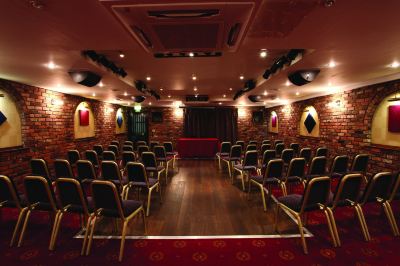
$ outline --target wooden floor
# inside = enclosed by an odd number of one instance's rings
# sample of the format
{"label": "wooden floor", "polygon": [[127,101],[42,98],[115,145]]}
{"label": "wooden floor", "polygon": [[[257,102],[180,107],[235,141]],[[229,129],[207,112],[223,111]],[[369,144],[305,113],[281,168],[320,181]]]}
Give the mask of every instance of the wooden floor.
{"label": "wooden floor", "polygon": [[[147,218],[148,236],[202,236],[235,235],[274,235],[278,234],[274,229],[275,213],[275,204],[273,200],[269,201],[267,213],[263,211],[260,193],[254,188],[248,201],[247,194],[242,191],[239,178],[233,186],[228,177],[227,169],[218,170],[218,164],[212,160],[179,160],[174,173],[170,171],[168,185],[164,185],[166,179],[163,179],[163,201],[161,205],[158,193],[153,192],[150,216]],[[109,219],[102,219],[97,227],[96,236],[119,235],[120,226]],[[279,218],[279,234],[297,234],[297,225],[284,212]],[[140,217],[131,221],[128,236],[143,235],[143,225]],[[129,199],[137,199],[137,194],[132,190]],[[146,194],[142,192],[141,200],[146,201]]]}

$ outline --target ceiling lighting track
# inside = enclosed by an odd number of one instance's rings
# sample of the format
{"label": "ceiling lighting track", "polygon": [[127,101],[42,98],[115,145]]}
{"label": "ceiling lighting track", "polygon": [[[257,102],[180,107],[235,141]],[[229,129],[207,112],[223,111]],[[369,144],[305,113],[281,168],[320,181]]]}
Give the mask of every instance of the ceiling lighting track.
{"label": "ceiling lighting track", "polygon": [[152,89],[148,88],[146,83],[144,81],[140,80],[136,80],[134,83],[136,89],[145,94],[149,95],[153,97],[157,100],[160,100],[161,98],[159,94]]}
{"label": "ceiling lighting track", "polygon": [[172,58],[191,57],[189,58],[198,57],[218,57],[222,56],[222,52],[209,52],[202,51],[198,52],[172,52],[158,53],[154,53],[154,57],[157,58]]}
{"label": "ceiling lighting track", "polygon": [[124,78],[127,76],[127,72],[121,67],[117,66],[114,62],[108,59],[105,55],[97,53],[96,51],[92,50],[84,50],[83,52],[82,50],[82,55],[86,58],[88,58],[95,63],[105,68],[113,73],[118,76]]}

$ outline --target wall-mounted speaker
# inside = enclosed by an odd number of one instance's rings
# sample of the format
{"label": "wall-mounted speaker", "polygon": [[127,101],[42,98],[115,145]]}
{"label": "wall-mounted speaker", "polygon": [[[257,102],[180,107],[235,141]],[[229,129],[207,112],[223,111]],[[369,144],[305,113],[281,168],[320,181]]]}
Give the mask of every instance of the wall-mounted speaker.
{"label": "wall-mounted speaker", "polygon": [[256,102],[254,103],[258,102],[262,102],[262,97],[259,95],[249,95],[248,98],[251,102]]}
{"label": "wall-mounted speaker", "polygon": [[132,99],[134,102],[139,103],[143,102],[146,98],[145,97],[141,95],[136,95],[138,96],[133,96]]}
{"label": "wall-mounted speaker", "polygon": [[300,86],[307,84],[311,82],[316,78],[320,71],[319,69],[314,69],[310,70],[300,70],[292,73],[288,75],[288,79],[295,85]]}
{"label": "wall-mounted speaker", "polygon": [[77,83],[88,87],[92,87],[96,85],[100,82],[101,78],[101,76],[97,75],[97,74],[90,71],[70,71],[68,72],[72,79]]}

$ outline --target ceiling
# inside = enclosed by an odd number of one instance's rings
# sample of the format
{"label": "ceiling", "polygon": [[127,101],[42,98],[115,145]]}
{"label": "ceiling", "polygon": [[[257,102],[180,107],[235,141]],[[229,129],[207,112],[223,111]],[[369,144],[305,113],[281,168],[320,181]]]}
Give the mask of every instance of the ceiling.
{"label": "ceiling", "polygon": [[[185,96],[191,94],[209,95],[210,100],[206,105],[244,105],[273,106],[304,99],[333,93],[379,82],[400,78],[400,68],[390,67],[393,62],[400,62],[400,24],[397,20],[400,1],[396,0],[379,1],[373,0],[336,0],[331,7],[325,7],[325,0],[300,0],[206,1],[183,1],[135,0],[66,0],[60,1],[40,0],[32,1],[42,5],[40,9],[32,7],[30,0],[0,1],[0,78],[7,79],[62,92],[125,105],[132,104],[132,96],[142,94],[134,86],[134,80],[143,80],[162,97],[159,101],[149,95],[142,105],[169,106],[175,101],[185,101]],[[212,18],[215,25],[220,25],[215,30],[205,27],[200,30],[202,38],[191,39],[192,28],[184,28],[197,23],[211,24],[210,19],[180,18],[170,22],[140,19],[141,26],[147,29],[150,37],[158,38],[153,47],[145,47],[126,26],[138,17],[144,16],[149,9],[161,9],[176,10],[178,6],[185,9],[207,8],[220,10],[220,15]],[[266,80],[261,77],[277,58],[287,53],[291,49],[303,49],[307,51],[300,61],[283,69]],[[84,58],[80,53],[84,50],[93,50],[104,55],[129,74],[123,79]],[[68,70],[90,70],[102,76],[101,84],[90,88],[74,83],[68,74]],[[286,82],[288,74],[296,70],[318,68],[322,71],[312,83],[299,87]],[[222,51],[222,56],[208,57],[154,58],[154,52],[179,51],[180,47],[185,52],[208,51]],[[223,42],[235,20],[243,20],[236,45],[229,47]],[[258,82],[255,89],[234,101],[232,96],[244,86],[244,81],[252,78]],[[247,98],[248,94],[263,95],[263,103],[251,103]],[[128,6],[133,14],[121,20],[116,9],[124,11]],[[258,55],[265,48],[268,57],[262,58]],[[208,39],[207,32],[214,32],[213,39]],[[50,61],[54,64],[52,69],[48,68]],[[334,61],[335,68],[328,66]],[[244,80],[238,79],[243,74]],[[122,59],[120,53],[126,55]],[[239,5],[244,3],[246,8]]]}

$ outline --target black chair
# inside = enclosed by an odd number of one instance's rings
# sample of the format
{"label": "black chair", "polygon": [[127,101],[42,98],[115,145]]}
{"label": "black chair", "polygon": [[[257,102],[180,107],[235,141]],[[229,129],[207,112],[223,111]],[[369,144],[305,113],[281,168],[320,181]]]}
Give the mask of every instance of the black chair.
{"label": "black chair", "polygon": [[164,146],[154,146],[153,150],[156,158],[156,161],[166,168],[165,171],[166,183],[168,180],[169,164],[173,162],[173,157],[167,155]]}
{"label": "black chair", "polygon": [[353,161],[349,171],[349,173],[361,173],[363,176],[365,181],[368,182],[366,174],[369,160],[369,155],[367,154],[357,154],[353,159]]}
{"label": "black chair", "polygon": [[245,158],[244,156],[243,164],[238,164],[234,165],[234,170],[239,171],[241,180],[242,184],[242,188],[244,192],[245,190],[245,174],[247,177],[247,181],[251,172],[257,170],[258,162],[258,154],[256,150],[250,150],[245,153]]}
{"label": "black chair", "polygon": [[300,149],[300,144],[298,143],[291,143],[289,147],[294,150],[294,152],[295,156],[299,155]]}
{"label": "black chair", "polygon": [[9,177],[0,174],[0,208],[16,208],[19,212],[17,222],[15,226],[10,244],[10,247],[14,245],[17,235],[23,220],[27,211],[26,203],[23,196],[18,194],[17,188],[14,183]]}
{"label": "black chair", "polygon": [[76,177],[78,181],[84,183],[88,182],[92,182],[93,180],[97,179],[97,177],[95,169],[92,163],[88,160],[80,160],[76,163],[77,169],[77,175]]}
{"label": "black chair", "polygon": [[137,141],[136,144],[137,149],[139,146],[147,146],[147,142],[145,141]]}
{"label": "black chair", "polygon": [[131,141],[124,141],[124,146],[131,146],[133,148],[134,147],[134,143]]}
{"label": "black chair", "polygon": [[50,172],[46,161],[42,159],[31,159],[30,163],[32,175],[35,176],[41,176],[51,183],[54,179],[50,174]]}
{"label": "black chair", "polygon": [[236,141],[235,145],[240,145],[241,147],[241,151],[244,151],[245,149],[245,142],[243,141],[238,140],[240,141]]}
{"label": "black chair", "polygon": [[172,168],[175,169],[175,164],[176,158],[178,155],[179,154],[175,151],[174,151],[172,142],[164,142],[163,145],[166,151],[167,155],[167,156],[171,156],[173,157],[173,161]]}
{"label": "black chair", "polygon": [[[56,185],[60,207],[57,213],[57,217],[55,224],[55,229],[52,241],[51,242],[49,250],[54,250],[56,245],[58,233],[59,233],[60,225],[63,217],[66,212],[80,215],[82,227],[86,227],[86,233],[88,230],[88,226],[91,221],[91,216],[94,210],[92,198],[88,198],[83,190],[80,182],[76,180],[68,178],[58,178],[56,181]],[[85,245],[86,247],[87,238],[85,238],[82,246],[81,255],[84,255]]]}
{"label": "black chair", "polygon": [[386,203],[390,196],[392,190],[393,180],[392,173],[388,172],[383,172],[375,175],[368,182],[363,194],[361,198],[358,202],[360,206],[360,208],[364,225],[365,233],[369,241],[371,238],[369,232],[362,210],[362,206],[363,206],[369,203],[379,203],[382,207],[393,230],[394,227],[391,216],[389,213],[388,208]]}
{"label": "black chair", "polygon": [[285,148],[285,147],[284,143],[277,143],[275,147],[276,157],[279,158],[280,158],[282,153]]}
{"label": "black chair", "polygon": [[303,158],[293,158],[290,162],[286,176],[284,179],[285,186],[290,188],[291,186],[290,185],[294,183],[302,183],[304,178],[305,172],[306,160]]}
{"label": "black chair", "polygon": [[257,146],[258,144],[258,142],[254,140],[250,140],[252,141],[249,141],[249,145],[253,145]]}
{"label": "black chair", "polygon": [[302,158],[304,158],[306,161],[307,166],[311,161],[312,152],[311,148],[302,148],[300,151],[299,157]]}
{"label": "black chair", "polygon": [[150,151],[154,151],[154,147],[157,146],[159,146],[159,142],[155,141],[151,141],[149,144]]}
{"label": "black chair", "polygon": [[267,144],[271,145],[271,141],[269,140],[263,140],[262,143],[262,145]]}
{"label": "black chair", "polygon": [[[114,152],[116,158],[119,158],[119,147],[116,145],[109,145],[107,149],[107,151],[111,151]],[[104,161],[104,157],[105,155],[103,151],[103,153],[103,159]]]}
{"label": "black chair", "polygon": [[129,145],[124,145],[122,149],[123,153],[124,151],[133,152],[134,151],[133,146]]}
{"label": "black chair", "polygon": [[89,255],[92,244],[93,236],[97,221],[101,216],[108,217],[117,218],[121,220],[123,224],[122,228],[120,252],[118,260],[122,261],[127,228],[129,221],[133,219],[137,214],[142,213],[145,235],[146,233],[146,228],[145,213],[141,202],[132,200],[122,200],[115,185],[109,181],[94,180],[91,185],[93,195],[94,207],[95,213],[89,226],[89,229],[85,235],[85,237],[88,241],[86,252],[86,255]]}
{"label": "black chair", "polygon": [[339,247],[341,244],[334,216],[334,212],[337,208],[342,207],[353,207],[356,213],[360,223],[366,242],[368,239],[364,230],[364,223],[362,217],[362,212],[360,215],[360,207],[357,201],[359,197],[360,192],[363,179],[362,175],[358,174],[349,174],[342,177],[339,182],[334,195],[333,195],[328,207],[328,211],[330,216],[336,241]]}
{"label": "black chair", "polygon": [[69,162],[72,167],[75,166],[76,162],[81,159],[80,156],[80,154],[78,150],[69,150],[67,153],[67,157]]}
{"label": "black chair", "polygon": [[267,209],[265,196],[264,194],[270,195],[269,189],[272,185],[277,184],[281,187],[283,194],[286,195],[286,189],[283,180],[282,181],[283,167],[284,163],[282,159],[274,159],[269,161],[264,175],[260,176],[259,175],[255,176],[251,176],[250,179],[248,191],[248,197],[249,199],[251,188],[252,183],[259,187],[261,194],[263,203],[264,211],[268,210]]}
{"label": "black chair", "polygon": [[136,157],[134,152],[129,151],[125,151],[122,153],[121,168],[122,169],[126,169],[127,164],[130,162],[134,162],[136,161]]}
{"label": "black chair", "polygon": [[285,165],[289,165],[290,161],[293,159],[294,155],[294,150],[292,149],[284,149],[281,154],[281,159],[284,161]]}
{"label": "black chair", "polygon": [[275,216],[276,218],[275,226],[278,230],[278,224],[279,210],[282,209],[288,212],[296,218],[301,237],[302,244],[304,253],[308,255],[308,250],[306,242],[304,235],[304,231],[302,217],[306,213],[312,211],[318,210],[322,210],[325,215],[327,220],[330,233],[335,247],[337,246],[336,239],[333,230],[329,213],[326,206],[327,206],[329,200],[330,190],[331,181],[329,177],[325,176],[323,177],[317,177],[307,182],[303,195],[293,194],[286,196],[280,197],[277,199],[278,203]]}
{"label": "black chair", "polygon": [[56,202],[54,193],[49,182],[46,178],[39,176],[26,176],[23,180],[25,191],[25,195],[27,203],[27,208],[28,208],[20,235],[18,243],[18,247],[21,247],[29,220],[31,212],[36,210],[48,212],[52,218],[52,227],[49,248],[51,246],[55,228],[56,222],[58,218],[58,208]]}
{"label": "black chair", "polygon": [[217,154],[216,152],[216,157],[218,160],[218,164],[220,170],[221,168],[221,157],[224,156],[228,156],[230,152],[231,147],[231,143],[229,142],[222,142],[220,148],[220,150]]}
{"label": "black chair", "polygon": [[249,144],[248,146],[247,144],[246,151],[246,152],[251,151],[257,151],[257,145],[253,144]]}
{"label": "black chair", "polygon": [[75,178],[74,175],[72,168],[70,164],[67,160],[61,159],[56,159],[54,162],[55,177],[58,178]]}
{"label": "black chair", "polygon": [[274,145],[273,145],[275,149],[277,145],[277,144],[284,143],[284,141],[282,140],[274,140]]}
{"label": "black chair", "polygon": [[109,151],[104,151],[103,154],[103,161],[112,161],[117,162],[117,158],[116,154],[112,151],[111,151],[107,150]]}
{"label": "black chair", "polygon": [[137,150],[138,158],[141,159],[142,157],[142,153],[147,152],[149,152],[150,151],[148,146],[146,146],[140,145],[142,146],[138,146]]}
{"label": "black chair", "polygon": [[85,151],[85,156],[86,160],[89,160],[95,168],[95,169],[99,169],[100,165],[98,156],[96,151],[92,150],[89,150]]}
{"label": "black chair", "polygon": [[260,155],[263,156],[266,150],[271,150],[271,144],[262,144],[261,148],[261,152]]}
{"label": "black chair", "polygon": [[400,172],[395,176],[397,176],[394,181],[393,189],[391,193],[390,194],[389,198],[386,202],[387,208],[388,213],[392,220],[392,229],[394,233],[395,236],[400,236],[400,234],[395,217],[392,210],[391,203],[395,200],[400,200]]}
{"label": "black chair", "polygon": [[232,146],[231,147],[230,152],[228,156],[221,156],[222,161],[226,162],[228,168],[229,174],[230,179],[231,177],[231,181],[233,184],[233,166],[236,162],[240,162],[241,160],[242,147],[239,145],[234,145]]}
{"label": "black chair", "polygon": [[125,191],[124,200],[128,199],[129,191],[132,188],[138,188],[138,200],[140,200],[140,192],[142,188],[148,190],[147,203],[147,207],[146,216],[149,216],[150,210],[151,199],[152,191],[157,188],[160,196],[160,203],[162,203],[161,187],[160,182],[156,179],[152,178],[148,178],[146,172],[144,165],[140,163],[134,162],[129,162],[127,165],[127,171],[128,183],[127,187]]}
{"label": "black chair", "polygon": [[259,175],[264,175],[266,169],[269,162],[270,161],[276,158],[276,154],[275,150],[266,150],[263,154],[263,158],[261,164],[261,166],[260,164],[257,170],[258,174]]}
{"label": "black chair", "polygon": [[[157,180],[160,181],[160,177],[163,172],[166,171],[165,167],[158,164],[154,153],[152,152],[143,152],[142,157],[142,162],[145,167],[146,171],[151,174],[156,174],[157,176]],[[166,182],[167,184],[167,179]]]}
{"label": "black chair", "polygon": [[348,171],[348,165],[349,159],[347,155],[341,155],[339,156],[335,156],[331,166],[329,176],[332,178],[340,178],[344,176]]}
{"label": "black chair", "polygon": [[316,152],[315,157],[322,157],[320,156],[328,157],[328,149],[325,147],[319,147]]}
{"label": "black chair", "polygon": [[111,141],[110,145],[117,146],[118,150],[120,146],[120,144],[118,140],[114,140],[112,141]]}
{"label": "black chair", "polygon": [[93,149],[96,153],[99,158],[102,158],[102,155],[104,150],[102,145],[95,145],[94,144]]}
{"label": "black chair", "polygon": [[126,180],[123,180],[118,165],[115,161],[105,161],[103,160],[101,164],[101,169],[102,179],[105,180],[110,181],[116,184],[120,190],[121,191],[123,192],[126,184]]}
{"label": "black chair", "polygon": [[326,172],[326,170],[327,158],[323,156],[319,157],[315,157],[312,159],[310,167],[307,175],[306,176],[304,181],[308,181],[313,178],[315,177],[324,176]]}

